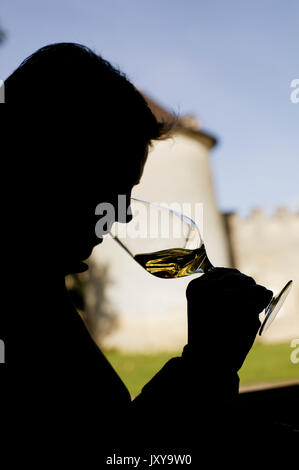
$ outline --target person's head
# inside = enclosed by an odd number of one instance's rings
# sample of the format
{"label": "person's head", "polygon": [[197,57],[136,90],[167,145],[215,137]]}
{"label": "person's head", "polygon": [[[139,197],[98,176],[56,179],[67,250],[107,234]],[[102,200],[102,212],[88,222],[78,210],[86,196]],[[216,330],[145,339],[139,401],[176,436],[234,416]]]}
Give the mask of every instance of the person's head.
{"label": "person's head", "polygon": [[143,96],[125,76],[108,62],[83,45],[71,43],[61,43],[43,47],[25,60],[5,82],[5,99],[7,104],[14,104],[16,114],[27,115],[15,128],[20,143],[19,150],[26,154],[24,181],[28,189],[34,191],[35,197],[31,198],[32,209],[35,214],[36,225],[47,226],[47,233],[39,234],[52,247],[51,254],[62,263],[65,271],[73,269],[75,263],[88,257],[98,240],[95,235],[95,207],[101,202],[116,202],[118,194],[126,194],[129,200],[132,188],[140,180],[150,143],[165,134],[167,126],[157,121]]}

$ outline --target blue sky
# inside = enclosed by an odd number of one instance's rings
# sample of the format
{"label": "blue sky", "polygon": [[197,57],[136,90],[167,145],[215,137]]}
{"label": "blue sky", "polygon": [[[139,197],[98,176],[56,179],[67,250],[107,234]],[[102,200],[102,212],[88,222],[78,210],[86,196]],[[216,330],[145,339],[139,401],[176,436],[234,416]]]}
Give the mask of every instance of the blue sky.
{"label": "blue sky", "polygon": [[28,55],[41,46],[52,42],[75,41],[88,45],[123,70],[135,84],[163,105],[181,114],[194,113],[205,129],[218,137],[219,143],[212,153],[211,160],[218,202],[222,210],[235,210],[245,216],[252,208],[260,207],[269,213],[279,206],[286,206],[299,211],[299,104],[290,102],[291,81],[299,77],[299,0],[208,0],[52,0],[1,0],[0,21],[7,33],[7,39],[0,49],[0,77],[5,78]]}

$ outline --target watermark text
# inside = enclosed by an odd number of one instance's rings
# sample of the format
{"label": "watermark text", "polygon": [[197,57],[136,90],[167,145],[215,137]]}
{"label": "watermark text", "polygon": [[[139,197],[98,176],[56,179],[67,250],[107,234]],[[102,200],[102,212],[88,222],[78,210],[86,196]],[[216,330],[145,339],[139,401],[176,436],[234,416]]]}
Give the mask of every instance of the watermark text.
{"label": "watermark text", "polygon": [[290,85],[291,88],[294,89],[291,93],[290,95],[290,99],[293,104],[295,104],[299,103],[299,78],[292,80],[291,84]]}
{"label": "watermark text", "polygon": [[149,468],[156,465],[190,465],[192,462],[192,458],[190,454],[150,454],[146,456],[123,456],[116,454],[111,455],[106,458],[106,465],[128,465],[132,468],[137,468],[140,464],[144,469],[144,465]]}
{"label": "watermark text", "polygon": [[0,104],[4,104],[5,102],[5,86],[4,82],[0,77]]}
{"label": "watermark text", "polygon": [[290,359],[293,364],[298,364],[299,362],[299,338],[295,339],[293,339],[290,344],[290,347],[295,349],[291,352],[290,356]]}
{"label": "watermark text", "polygon": [[4,341],[0,339],[0,364],[3,363],[1,364],[5,363],[5,346]]}
{"label": "watermark text", "polygon": [[99,238],[109,234],[120,239],[130,238],[131,239],[144,239],[148,238],[153,239],[184,239],[186,244],[189,242],[197,242],[199,237],[203,237],[203,203],[177,202],[167,203],[163,202],[159,203],[149,203],[145,201],[137,200],[132,200],[128,206],[128,198],[124,195],[118,195],[118,200],[117,207],[111,203],[107,202],[102,202],[97,205],[95,209],[95,214],[100,216],[95,226],[95,234]]}

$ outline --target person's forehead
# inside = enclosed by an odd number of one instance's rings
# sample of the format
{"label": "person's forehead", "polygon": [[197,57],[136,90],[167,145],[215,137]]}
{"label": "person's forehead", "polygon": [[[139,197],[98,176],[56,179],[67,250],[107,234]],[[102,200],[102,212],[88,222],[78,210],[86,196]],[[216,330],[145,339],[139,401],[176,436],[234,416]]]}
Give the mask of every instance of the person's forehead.
{"label": "person's forehead", "polygon": [[97,179],[98,183],[100,179],[102,189],[103,188],[120,191],[127,191],[140,182],[144,169],[148,155],[148,144],[138,145],[123,144],[122,148],[112,150],[106,155],[104,160],[98,162],[98,170],[92,171],[91,180]]}

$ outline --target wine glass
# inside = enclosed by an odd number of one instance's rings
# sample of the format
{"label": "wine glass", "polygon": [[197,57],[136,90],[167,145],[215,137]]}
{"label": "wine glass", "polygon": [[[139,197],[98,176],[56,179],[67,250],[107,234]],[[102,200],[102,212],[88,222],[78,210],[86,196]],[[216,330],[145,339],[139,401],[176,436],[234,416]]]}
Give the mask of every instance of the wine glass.
{"label": "wine glass", "polygon": [[[197,225],[192,219],[185,215],[172,209],[156,203],[145,201],[131,197],[130,209],[133,220],[125,224],[121,223],[114,223],[111,228],[109,234],[116,242],[148,272],[153,275],[165,279],[172,279],[199,273],[206,273],[214,269],[207,255],[204,243]],[[259,331],[259,335],[266,331],[275,318],[290,290],[293,281],[289,281],[277,295],[273,296],[265,311],[265,316]]]}

